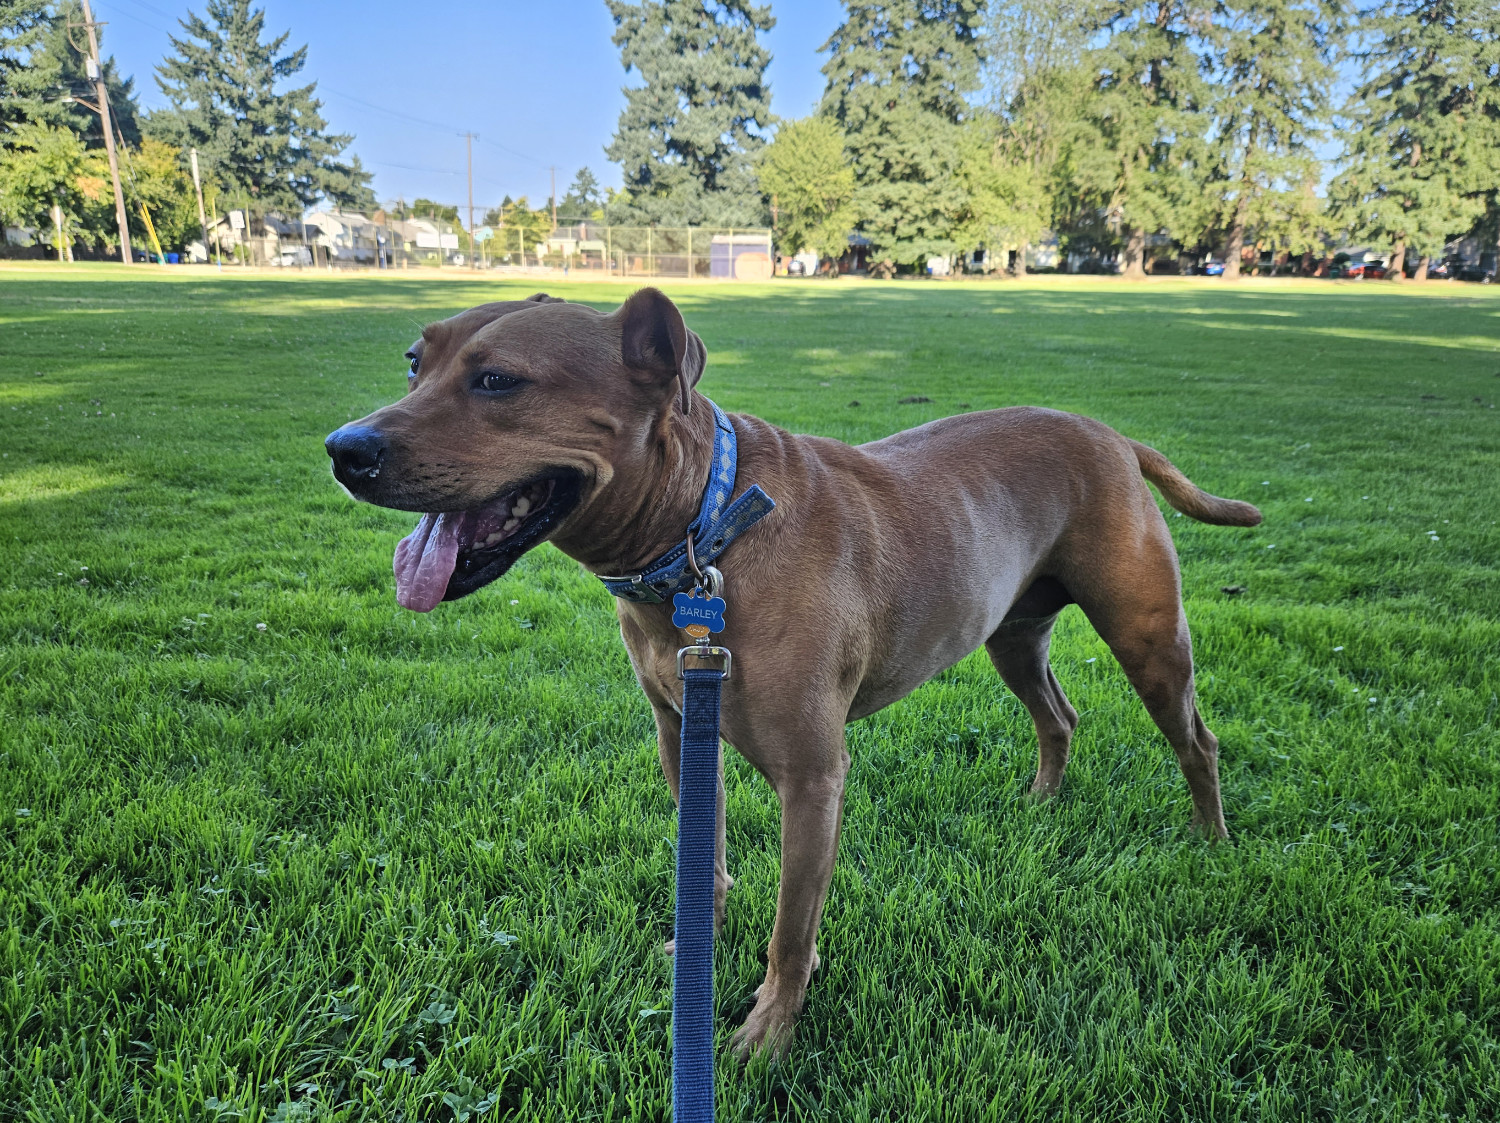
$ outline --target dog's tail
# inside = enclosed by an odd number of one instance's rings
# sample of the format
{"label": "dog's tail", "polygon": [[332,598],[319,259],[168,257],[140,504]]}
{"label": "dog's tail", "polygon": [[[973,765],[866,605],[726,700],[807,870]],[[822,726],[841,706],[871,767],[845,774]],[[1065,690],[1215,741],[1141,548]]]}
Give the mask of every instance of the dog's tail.
{"label": "dog's tail", "polygon": [[1130,444],[1136,456],[1142,475],[1158,487],[1171,506],[1189,517],[1208,524],[1249,527],[1258,525],[1262,520],[1261,512],[1249,503],[1217,497],[1206,492],[1194,484],[1161,453],[1131,439]]}

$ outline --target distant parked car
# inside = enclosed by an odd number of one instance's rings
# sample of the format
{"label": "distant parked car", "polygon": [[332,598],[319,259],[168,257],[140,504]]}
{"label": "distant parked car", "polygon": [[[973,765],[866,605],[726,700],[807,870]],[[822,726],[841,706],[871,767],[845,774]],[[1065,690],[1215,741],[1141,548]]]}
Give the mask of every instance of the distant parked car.
{"label": "distant parked car", "polygon": [[1386,275],[1386,269],[1383,263],[1378,261],[1357,261],[1345,259],[1341,262],[1337,257],[1329,269],[1329,277],[1359,280],[1364,279],[1383,279]]}
{"label": "distant parked car", "polygon": [[816,252],[809,250],[805,250],[786,259],[786,273],[791,276],[812,276],[818,271],[819,263],[819,258]]}
{"label": "distant parked car", "polygon": [[1212,276],[1220,276],[1224,273],[1225,267],[1225,262],[1215,259],[1209,259],[1203,263],[1198,267],[1198,271],[1201,275]]}
{"label": "distant parked car", "polygon": [[269,263],[276,267],[297,267],[312,266],[313,260],[309,248],[305,246],[299,246],[282,250],[277,257]]}
{"label": "distant parked car", "polygon": [[1497,255],[1492,252],[1483,254],[1477,264],[1462,266],[1457,275],[1460,280],[1489,284],[1495,282],[1497,273]]}

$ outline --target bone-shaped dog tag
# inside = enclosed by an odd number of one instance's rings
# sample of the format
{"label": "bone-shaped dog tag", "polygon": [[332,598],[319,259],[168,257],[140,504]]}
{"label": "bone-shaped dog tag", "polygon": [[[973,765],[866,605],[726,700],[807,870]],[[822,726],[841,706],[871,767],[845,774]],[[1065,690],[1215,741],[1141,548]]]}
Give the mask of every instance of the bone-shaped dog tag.
{"label": "bone-shaped dog tag", "polygon": [[677,592],[673,597],[674,610],[672,621],[674,625],[684,630],[695,639],[702,640],[712,633],[722,632],[725,626],[724,615],[726,604],[723,598],[700,595],[697,589],[692,593]]}

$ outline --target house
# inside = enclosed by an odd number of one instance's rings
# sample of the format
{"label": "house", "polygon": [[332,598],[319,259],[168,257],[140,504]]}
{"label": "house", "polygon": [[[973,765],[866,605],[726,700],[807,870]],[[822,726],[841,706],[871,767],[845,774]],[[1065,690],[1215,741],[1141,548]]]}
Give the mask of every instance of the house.
{"label": "house", "polygon": [[384,229],[364,214],[331,208],[312,212],[303,221],[311,241],[326,250],[328,264],[376,264],[382,253],[385,243]]}
{"label": "house", "polygon": [[867,272],[871,264],[872,243],[870,239],[862,234],[850,233],[847,240],[848,249],[836,262],[836,272],[842,274]]}
{"label": "house", "polygon": [[435,258],[440,254],[446,256],[458,250],[459,240],[457,231],[447,231],[442,228],[448,224],[436,220],[416,218],[388,222],[393,247],[411,256]]}
{"label": "house", "polygon": [[283,253],[305,244],[303,226],[300,220],[290,220],[276,213],[261,214],[248,213],[242,210],[232,210],[216,217],[209,227],[210,243],[221,250],[227,260],[240,260],[259,265],[280,263]]}

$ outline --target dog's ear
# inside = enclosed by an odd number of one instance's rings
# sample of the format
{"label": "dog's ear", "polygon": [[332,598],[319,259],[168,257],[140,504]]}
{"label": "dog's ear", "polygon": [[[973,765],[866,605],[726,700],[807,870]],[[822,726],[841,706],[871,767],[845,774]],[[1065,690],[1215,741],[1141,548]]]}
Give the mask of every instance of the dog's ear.
{"label": "dog's ear", "polygon": [[547,303],[565,303],[566,301],[562,298],[553,297],[548,294],[542,292],[538,292],[526,298],[524,302]]}
{"label": "dog's ear", "polygon": [[679,310],[660,290],[648,286],[631,295],[615,314],[621,321],[623,361],[632,368],[653,373],[676,382],[680,404],[685,415],[690,411],[692,389],[701,376],[706,362],[706,350],[700,338],[686,327]]}

